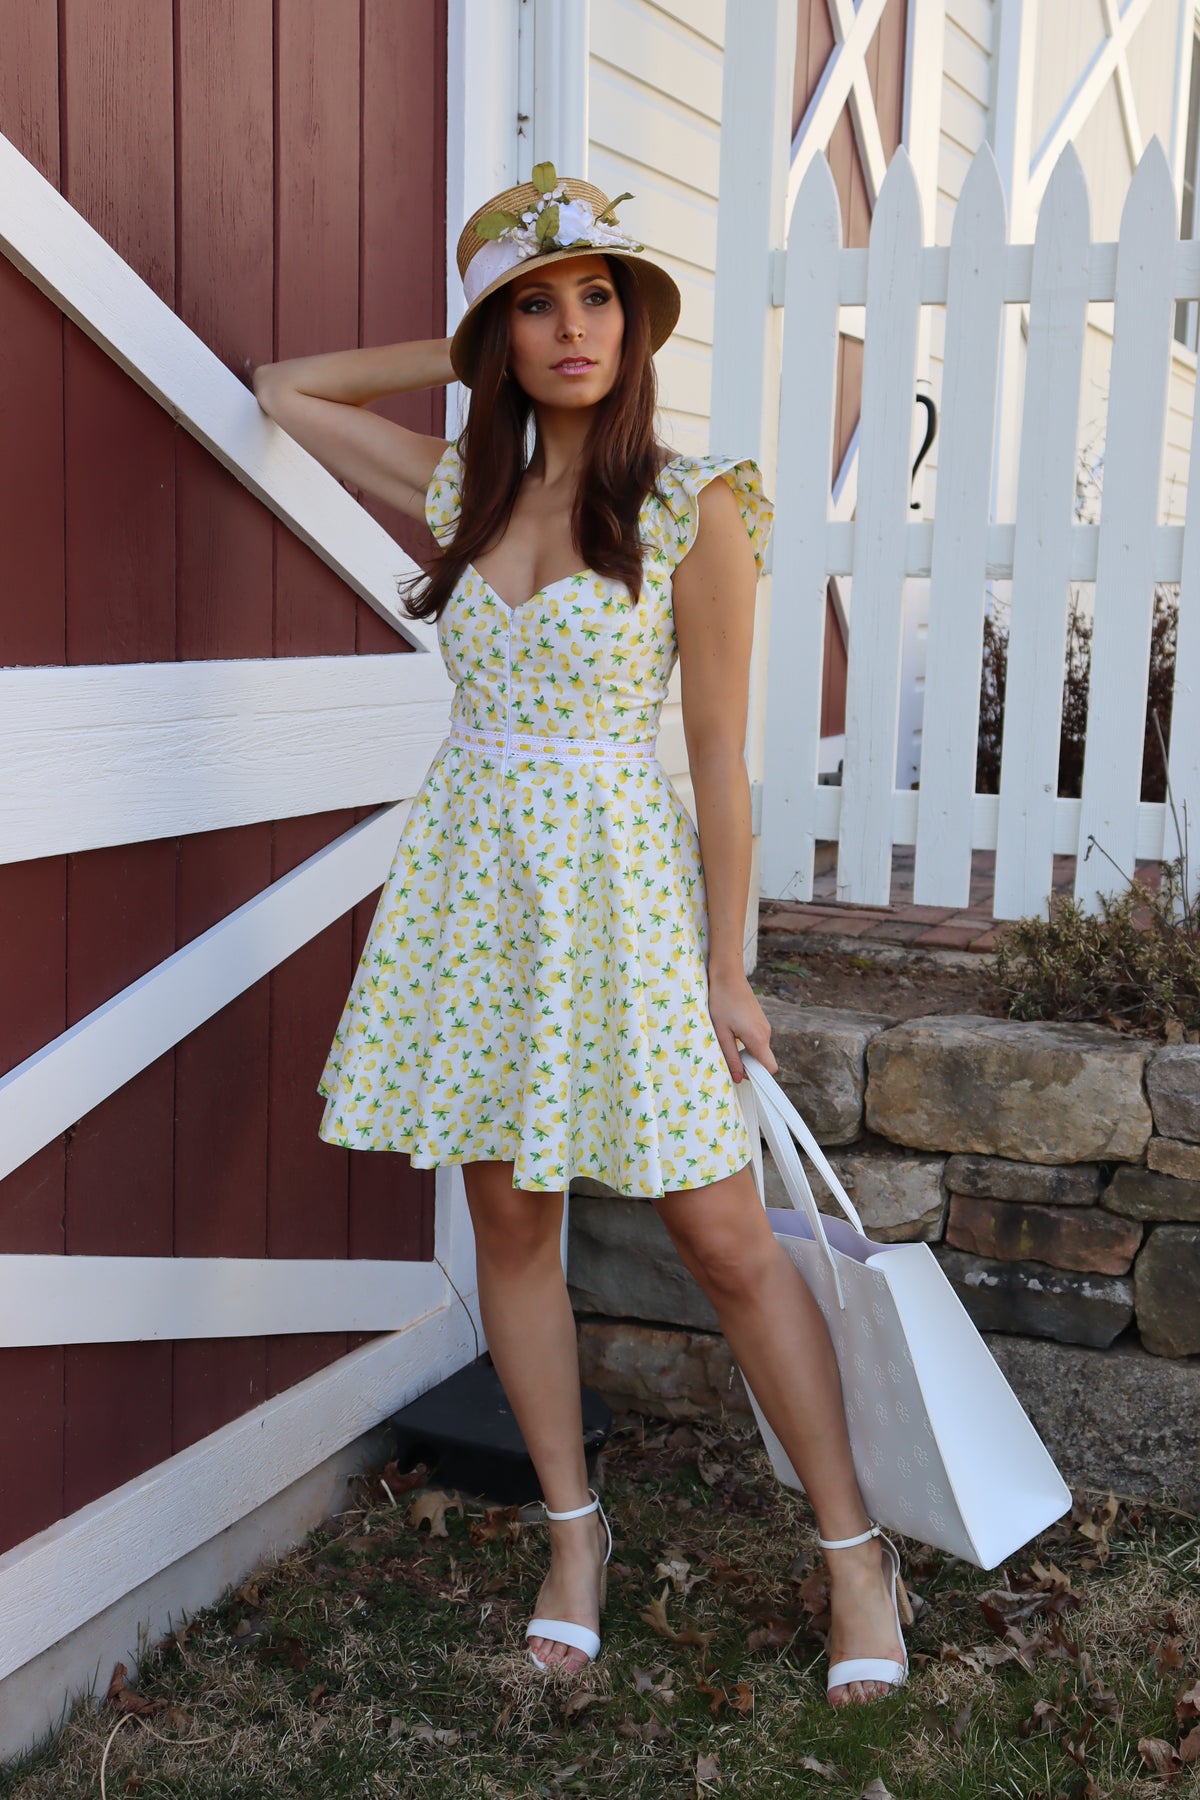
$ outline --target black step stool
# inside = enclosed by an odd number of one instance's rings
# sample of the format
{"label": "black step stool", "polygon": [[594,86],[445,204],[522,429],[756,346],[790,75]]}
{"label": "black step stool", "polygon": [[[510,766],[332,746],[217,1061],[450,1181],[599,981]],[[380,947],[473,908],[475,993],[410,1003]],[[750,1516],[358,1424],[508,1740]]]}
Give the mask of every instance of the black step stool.
{"label": "black step stool", "polygon": [[[539,1481],[489,1355],[485,1355],[436,1385],[388,1419],[396,1435],[398,1464],[404,1470],[421,1461],[437,1464],[442,1485],[500,1505],[522,1505],[541,1498]],[[581,1388],[583,1443],[589,1485],[595,1487],[597,1458],[611,1431],[611,1410],[600,1394],[585,1386]]]}

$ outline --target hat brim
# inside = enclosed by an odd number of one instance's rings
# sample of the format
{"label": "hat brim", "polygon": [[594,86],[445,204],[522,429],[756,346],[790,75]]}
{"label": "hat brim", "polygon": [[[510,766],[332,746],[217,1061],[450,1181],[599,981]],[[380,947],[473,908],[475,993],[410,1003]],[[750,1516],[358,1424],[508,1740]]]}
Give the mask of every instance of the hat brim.
{"label": "hat brim", "polygon": [[475,359],[482,304],[490,295],[533,268],[574,257],[602,255],[620,257],[637,280],[646,300],[649,317],[652,352],[657,351],[676,328],[681,305],[680,292],[674,280],[666,271],[644,254],[607,246],[577,245],[524,259],[480,291],[458,324],[450,342],[450,360],[458,378],[467,388],[473,385]]}

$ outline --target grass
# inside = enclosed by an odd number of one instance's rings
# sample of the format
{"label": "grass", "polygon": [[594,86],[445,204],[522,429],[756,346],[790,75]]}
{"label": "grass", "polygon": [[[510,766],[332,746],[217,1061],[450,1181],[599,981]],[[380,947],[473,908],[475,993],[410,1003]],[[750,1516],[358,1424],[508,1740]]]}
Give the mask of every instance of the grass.
{"label": "grass", "polygon": [[357,1509],[325,1524],[283,1562],[261,1570],[142,1658],[135,1689],[119,1677],[102,1707],[82,1703],[43,1746],[0,1772],[0,1796],[34,1800],[136,1794],[143,1800],[335,1800],[554,1797],[612,1792],[633,1800],[815,1795],[835,1800],[1135,1800],[1200,1796],[1200,1763],[1178,1761],[1200,1714],[1200,1525],[1171,1505],[1076,1492],[1071,1512],[995,1571],[985,1573],[908,1539],[899,1540],[913,1608],[909,1683],[885,1701],[834,1712],[824,1700],[826,1583],[808,1503],[778,1486],[759,1440],[739,1422],[665,1426],[622,1414],[603,1456],[601,1484],[615,1539],[601,1658],[579,1678],[541,1676],[525,1661],[520,1637],[545,1566],[546,1533],[514,1510],[442,1501],[427,1471],[407,1480],[394,1466],[360,1479]]}

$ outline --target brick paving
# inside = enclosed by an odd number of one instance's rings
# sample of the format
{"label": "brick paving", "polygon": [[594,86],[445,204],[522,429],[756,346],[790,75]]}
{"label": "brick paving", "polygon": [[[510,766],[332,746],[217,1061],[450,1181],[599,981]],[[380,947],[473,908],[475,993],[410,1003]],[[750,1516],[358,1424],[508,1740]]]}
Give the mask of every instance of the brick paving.
{"label": "brick paving", "polygon": [[[891,903],[888,907],[837,902],[835,866],[824,869],[815,876],[812,901],[763,901],[760,907],[759,937],[769,940],[772,935],[793,936],[807,932],[857,937],[868,941],[988,953],[994,950],[1003,923],[990,912],[994,886],[994,852],[976,851],[972,858],[968,905],[963,908],[914,904],[912,899],[914,858],[912,846],[893,849]],[[1056,856],[1053,867],[1053,887],[1056,894],[1071,894],[1075,878],[1075,857]],[[1148,862],[1136,865],[1137,878],[1157,886],[1160,865]]]}

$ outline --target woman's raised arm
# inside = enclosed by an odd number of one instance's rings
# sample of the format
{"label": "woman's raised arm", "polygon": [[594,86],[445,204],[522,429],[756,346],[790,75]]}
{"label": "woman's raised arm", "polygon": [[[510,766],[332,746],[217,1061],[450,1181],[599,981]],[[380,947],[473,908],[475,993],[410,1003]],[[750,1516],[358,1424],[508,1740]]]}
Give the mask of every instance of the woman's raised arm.
{"label": "woman's raised arm", "polygon": [[448,443],[445,438],[415,432],[368,409],[367,402],[387,395],[445,385],[456,379],[449,357],[449,339],[430,339],[325,353],[257,366],[252,373],[253,390],[263,410],[335,475],[412,517],[423,520],[425,496],[432,474]]}

